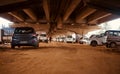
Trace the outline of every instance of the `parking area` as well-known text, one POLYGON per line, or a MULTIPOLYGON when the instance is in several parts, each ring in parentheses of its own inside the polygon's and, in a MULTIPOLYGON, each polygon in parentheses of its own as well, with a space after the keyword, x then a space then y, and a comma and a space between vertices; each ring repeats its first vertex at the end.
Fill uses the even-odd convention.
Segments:
POLYGON ((88 46, 90 45, 85 45, 74 43, 62 43, 53 42, 49 43, 39 43, 40 47, 36 49, 33 48, 35 47, 24 47, 12 49, 7 45, 7 47, 1 47, 0 50, 0 74, 120 74, 120 52, 118 51, 111 51, 111 49, 109 49, 103 46, 94 47, 88 46))

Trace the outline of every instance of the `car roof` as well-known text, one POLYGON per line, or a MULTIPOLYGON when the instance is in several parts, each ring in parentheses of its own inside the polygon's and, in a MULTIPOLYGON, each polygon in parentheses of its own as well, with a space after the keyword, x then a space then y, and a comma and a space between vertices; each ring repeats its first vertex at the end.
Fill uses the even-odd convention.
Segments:
POLYGON ((112 31, 113 32, 120 32, 120 30, 107 30, 106 32, 112 31))

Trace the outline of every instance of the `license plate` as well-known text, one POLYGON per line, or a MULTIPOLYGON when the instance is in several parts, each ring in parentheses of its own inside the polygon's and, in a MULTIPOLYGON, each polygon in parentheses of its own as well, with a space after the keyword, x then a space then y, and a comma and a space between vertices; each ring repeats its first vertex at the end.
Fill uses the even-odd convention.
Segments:
POLYGON ((27 43, 27 41, 20 41, 20 43, 24 43, 23 44, 27 43))

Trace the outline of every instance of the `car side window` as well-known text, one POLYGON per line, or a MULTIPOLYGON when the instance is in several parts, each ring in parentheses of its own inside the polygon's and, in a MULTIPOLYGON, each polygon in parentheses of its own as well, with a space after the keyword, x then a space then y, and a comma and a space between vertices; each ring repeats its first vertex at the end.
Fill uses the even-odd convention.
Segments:
POLYGON ((118 36, 118 32, 114 32, 113 34, 114 36, 118 36))
POLYGON ((118 32, 118 36, 120 36, 120 32, 118 32))
POLYGON ((34 33, 34 30, 31 28, 19 28, 15 30, 15 34, 23 34, 34 33))
POLYGON ((112 36, 113 36, 113 32, 109 32, 109 35, 112 36))

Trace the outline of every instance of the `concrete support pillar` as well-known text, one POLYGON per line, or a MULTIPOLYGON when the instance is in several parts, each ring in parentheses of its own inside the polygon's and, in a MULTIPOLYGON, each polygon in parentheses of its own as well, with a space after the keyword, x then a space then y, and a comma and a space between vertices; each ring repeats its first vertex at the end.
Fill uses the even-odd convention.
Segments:
POLYGON ((53 32, 55 29, 57 24, 55 23, 57 22, 50 22, 50 25, 49 32, 53 32))
POLYGON ((62 22, 62 18, 59 18, 57 25, 58 30, 59 29, 62 29, 63 23, 62 22))

